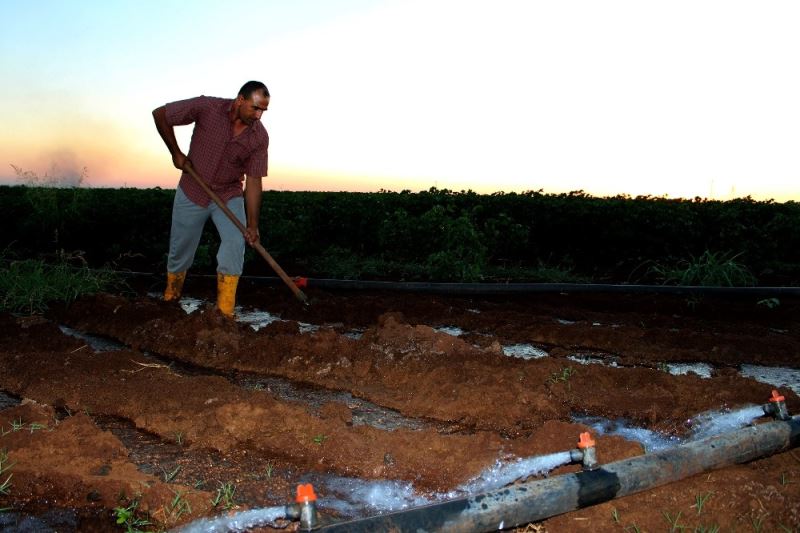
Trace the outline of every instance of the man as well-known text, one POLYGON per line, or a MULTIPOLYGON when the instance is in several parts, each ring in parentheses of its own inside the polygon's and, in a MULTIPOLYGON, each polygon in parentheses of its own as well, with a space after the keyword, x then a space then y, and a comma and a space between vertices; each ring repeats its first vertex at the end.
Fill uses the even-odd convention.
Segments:
POLYGON ((245 242, 252 246, 259 241, 258 223, 262 191, 262 177, 267 176, 269 136, 260 120, 270 101, 269 91, 262 82, 250 81, 243 85, 235 100, 203 96, 169 103, 154 110, 153 115, 157 129, 170 152, 174 166, 183 171, 174 199, 167 270, 167 284, 163 299, 170 301, 180 297, 186 272, 191 265, 206 221, 211 217, 222 240, 217 255, 217 308, 228 317, 233 317, 237 284, 243 268, 245 242), (185 169, 192 167, 246 227, 244 236, 185 169), (188 156, 182 152, 175 137, 174 126, 195 123, 188 156), (246 179, 243 199, 242 184, 246 179))

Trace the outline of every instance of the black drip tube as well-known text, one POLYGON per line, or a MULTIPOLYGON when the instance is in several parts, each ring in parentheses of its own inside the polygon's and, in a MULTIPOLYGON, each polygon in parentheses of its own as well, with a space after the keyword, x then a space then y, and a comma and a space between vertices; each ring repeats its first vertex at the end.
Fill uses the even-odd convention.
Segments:
MULTIPOLYGON (((370 281, 309 278, 293 278, 303 282, 303 287, 327 290, 342 290, 391 291, 429 293, 469 296, 474 295, 506 295, 540 293, 641 293, 687 295, 758 296, 763 297, 800 296, 800 287, 720 287, 619 284, 569 283, 461 283, 370 281)), ((281 278, 265 276, 245 276, 240 279, 257 284, 282 284, 281 278)), ((121 276, 160 279, 161 275, 147 272, 117 271, 121 276)), ((192 277, 216 279, 216 275, 192 274, 192 277)))
POLYGON ((328 525, 316 530, 323 532, 444 532, 491 531, 518 526, 656 487, 706 471, 733 464, 743 463, 783 451, 800 445, 800 416, 787 419, 768 422, 657 452, 603 465, 596 469, 558 476, 516 485, 472 497, 428 505, 398 512, 328 525))

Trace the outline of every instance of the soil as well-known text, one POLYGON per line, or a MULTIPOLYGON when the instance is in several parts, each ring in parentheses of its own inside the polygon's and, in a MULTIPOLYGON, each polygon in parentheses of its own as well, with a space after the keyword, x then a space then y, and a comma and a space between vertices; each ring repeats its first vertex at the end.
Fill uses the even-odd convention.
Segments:
MULTIPOLYGON (((267 311, 282 318, 258 330, 226 319, 209 304, 188 315, 179 305, 139 293, 88 297, 40 317, 0 316, 0 428, 0 485, 12 476, 0 499, 0 528, 36 531, 118 531, 116 508, 131 508, 135 517, 151 523, 139 529, 167 529, 222 512, 290 503, 298 481, 325 475, 411 482, 422 495, 452 491, 500 460, 571 450, 587 427, 574 421, 577 414, 619 419, 669 435, 684 436, 697 413, 766 403, 775 387, 739 375, 739 364, 800 368, 800 300, 782 297, 778 306, 759 305, 754 297, 688 299, 652 294, 540 294, 494 297, 461 297, 429 294, 307 291, 312 305, 304 309, 285 287, 241 283, 239 305, 267 311), (712 378, 665 373, 664 363, 707 362, 714 366, 712 378), (502 346, 527 343, 547 352, 549 357, 527 360, 504 355, 502 346), (98 351, 59 326, 119 342, 117 350, 98 351), (568 356, 589 355, 608 364, 580 364, 568 356), (464 333, 457 337, 436 328, 459 327, 464 333), (223 487, 235 488, 234 498, 224 499, 223 487)), ((751 463, 724 467, 671 484, 520 527, 518 531, 664 531, 679 526, 698 531, 791 531, 800 528, 800 451, 790 450, 751 463)), ((600 464, 645 453, 641 445, 618 436, 595 435, 600 464)), ((210 284, 189 278, 187 293, 213 301, 210 284)), ((800 410, 800 398, 788 388, 782 388, 790 414, 800 410)), ((579 471, 580 465, 565 465, 548 475, 579 471)), ((323 520, 341 519, 334 510, 322 508, 323 520)))

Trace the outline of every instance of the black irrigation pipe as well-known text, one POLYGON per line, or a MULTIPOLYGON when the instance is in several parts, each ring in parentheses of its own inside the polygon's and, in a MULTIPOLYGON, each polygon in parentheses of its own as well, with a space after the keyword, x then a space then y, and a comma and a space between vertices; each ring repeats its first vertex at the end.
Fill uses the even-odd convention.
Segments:
POLYGON ((472 497, 443 502, 382 515, 332 524, 319 528, 320 533, 436 532, 491 531, 518 526, 653 488, 710 470, 733 464, 739 464, 797 447, 800 442, 800 418, 769 422, 712 437, 666 450, 602 465, 598 469, 562 475, 516 485, 472 497))
MULTIPOLYGON (((763 297, 800 296, 800 287, 712 287, 624 284, 560 283, 455 283, 371 281, 305 278, 308 289, 417 292, 456 295, 511 295, 541 293, 574 293, 661 294, 711 296, 753 296, 763 297)), ((259 284, 279 284, 283 281, 277 277, 242 276, 241 280, 259 284)), ((160 274, 117 271, 122 275, 136 277, 148 277, 159 278, 160 274)), ((216 277, 213 275, 198 275, 192 277, 216 277)))

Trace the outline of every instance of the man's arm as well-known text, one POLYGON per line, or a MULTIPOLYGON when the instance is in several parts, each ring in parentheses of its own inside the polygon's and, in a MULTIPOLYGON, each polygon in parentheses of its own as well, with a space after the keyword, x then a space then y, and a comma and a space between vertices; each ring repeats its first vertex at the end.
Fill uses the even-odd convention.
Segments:
POLYGON ((248 244, 252 246, 259 241, 259 219, 262 196, 262 177, 254 177, 246 176, 245 194, 246 216, 247 220, 245 238, 248 244))
POLYGON ((172 156, 173 163, 176 168, 183 170, 185 164, 187 160, 186 156, 180 149, 172 126, 168 124, 166 117, 166 106, 162 106, 152 111, 157 130, 166 145, 172 156))

